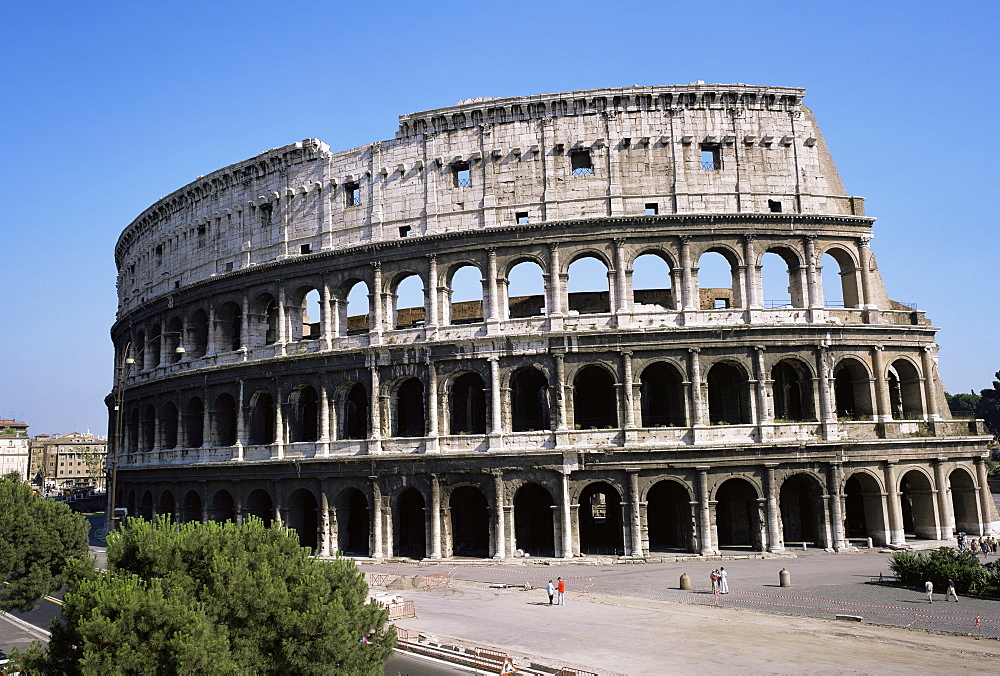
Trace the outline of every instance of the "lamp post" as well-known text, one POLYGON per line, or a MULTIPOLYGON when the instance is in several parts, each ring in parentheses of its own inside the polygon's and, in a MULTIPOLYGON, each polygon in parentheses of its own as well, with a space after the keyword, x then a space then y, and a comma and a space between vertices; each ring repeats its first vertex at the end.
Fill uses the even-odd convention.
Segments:
MULTIPOLYGON (((113 444, 109 445, 106 464, 110 479, 105 482, 108 487, 107 498, 107 510, 105 522, 106 526, 105 535, 109 534, 114 528, 118 519, 116 511, 118 458, 121 452, 123 428, 124 381, 130 366, 135 365, 135 358, 131 355, 132 344, 130 340, 126 345, 120 360, 116 365, 114 398, 115 426, 113 444)), ((168 335, 182 335, 182 332, 173 331, 161 334, 151 339, 136 351, 137 356, 143 354, 148 346, 168 335)), ((173 352, 182 356, 186 351, 183 345, 178 344, 173 352)))

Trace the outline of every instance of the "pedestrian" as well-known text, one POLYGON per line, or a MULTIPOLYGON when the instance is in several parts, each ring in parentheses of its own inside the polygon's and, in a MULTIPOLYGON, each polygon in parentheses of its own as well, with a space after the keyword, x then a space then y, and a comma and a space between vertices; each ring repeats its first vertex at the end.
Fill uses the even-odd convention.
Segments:
POLYGON ((933 582, 929 580, 925 582, 925 591, 927 595, 929 603, 933 603, 933 582))
POLYGON ((959 551, 964 551, 966 543, 965 538, 965 532, 959 532, 957 538, 957 545, 959 551))
POLYGON ((551 578, 546 585, 546 592, 548 596, 549 600, 549 606, 553 605, 554 594, 555 592, 555 587, 551 578))
POLYGON ((948 586, 946 598, 946 601, 954 598, 955 602, 958 602, 958 599, 954 581, 950 578, 948 581, 948 586))
POLYGON ((988 541, 985 539, 981 539, 981 548, 984 558, 988 558, 990 551, 990 547, 988 541))
POLYGON ((557 577, 558 605, 564 605, 565 601, 565 581, 561 577, 557 577))
POLYGON ((720 578, 718 569, 713 569, 710 575, 711 584, 712 588, 712 594, 719 594, 719 582, 720 578))
POLYGON ((724 594, 728 594, 729 592, 727 574, 724 567, 721 567, 719 573, 719 589, 720 593, 724 594))

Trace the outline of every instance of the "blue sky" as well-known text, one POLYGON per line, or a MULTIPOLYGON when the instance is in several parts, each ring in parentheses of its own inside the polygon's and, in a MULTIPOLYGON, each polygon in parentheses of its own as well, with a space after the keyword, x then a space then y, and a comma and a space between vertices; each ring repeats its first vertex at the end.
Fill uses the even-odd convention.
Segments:
POLYGON ((951 393, 986 387, 1000 366, 998 183, 998 2, 586 2, 196 2, 172 2, 6 3, 0 31, 0 63, 4 63, 0 181, 7 195, 0 213, 0 313, 0 416, 23 419, 33 434, 88 429, 105 434, 108 417, 102 401, 112 385, 113 361, 109 333, 116 306, 113 248, 120 231, 148 205, 197 177, 276 146, 315 136, 339 150, 394 136, 397 115, 449 105, 474 96, 508 96, 613 86, 675 84, 696 80, 804 87, 849 193, 865 196, 868 214, 878 217, 872 246, 892 298, 916 303, 938 325, 943 381, 951 393))

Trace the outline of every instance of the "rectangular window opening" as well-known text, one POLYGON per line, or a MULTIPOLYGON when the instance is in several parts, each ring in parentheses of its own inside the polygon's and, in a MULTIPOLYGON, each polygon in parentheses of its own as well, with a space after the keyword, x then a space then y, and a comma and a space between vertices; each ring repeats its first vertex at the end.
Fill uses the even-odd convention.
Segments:
POLYGON ((516 223, 520 224, 524 224, 529 223, 529 212, 516 212, 515 215, 516 223))
POLYGON ((721 149, 719 145, 714 143, 704 143, 700 145, 701 153, 701 168, 704 170, 719 170, 722 168, 721 153, 721 149))
POLYGON ((582 150, 573 150, 570 154, 571 166, 573 175, 590 175, 594 174, 591 155, 589 148, 582 150))
POLYGON ((460 162, 452 164, 452 168, 454 176, 454 183, 455 187, 464 188, 472 187, 470 164, 467 162, 460 162))
POLYGON ((262 226, 267 226, 271 225, 272 221, 273 207, 271 204, 266 204, 259 207, 260 211, 260 222, 262 226))
POLYGON ((658 215, 658 203, 646 203, 644 211, 645 215, 658 215))
POLYGON ((350 207, 355 206, 361 206, 361 200, 360 185, 357 183, 346 183, 344 187, 346 199, 346 206, 350 207))
POLYGON ((726 298, 715 298, 714 301, 714 309, 729 309, 729 300, 726 298))
POLYGON ((777 213, 782 213, 782 205, 780 201, 774 200, 768 200, 768 208, 770 212, 777 213))
POLYGON ((309 244, 304 244, 300 245, 300 253, 303 254, 309 254, 311 251, 311 245, 309 244))
POLYGON ((225 268, 227 273, 233 271, 234 267, 234 266, 233 262, 227 262, 225 268))
POLYGON ((398 228, 399 232, 399 236, 402 238, 408 237, 411 232, 411 226, 402 226, 398 228))

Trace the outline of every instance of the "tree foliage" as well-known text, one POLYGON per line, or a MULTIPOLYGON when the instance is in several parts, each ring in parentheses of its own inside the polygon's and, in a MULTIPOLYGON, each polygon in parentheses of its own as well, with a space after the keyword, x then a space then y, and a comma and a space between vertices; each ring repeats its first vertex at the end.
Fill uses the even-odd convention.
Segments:
POLYGON ((945 592, 949 578, 954 581, 958 592, 978 594, 986 591, 990 583, 990 571, 981 565, 976 554, 970 551, 959 551, 952 548, 942 547, 929 552, 915 553, 904 551, 895 551, 889 561, 889 567, 903 585, 922 588, 925 582, 930 580, 938 590, 945 592))
POLYGON ((319 561, 310 558, 308 549, 300 547, 296 535, 279 526, 266 527, 255 517, 238 524, 196 523, 173 525, 163 516, 154 523, 130 518, 125 529, 108 536, 108 572, 78 584, 66 597, 63 621, 54 631, 47 648, 36 644, 23 659, 22 666, 48 673, 104 673, 110 671, 132 673, 215 673, 380 674, 394 646, 395 630, 386 627, 387 613, 379 604, 366 603, 367 587, 363 575, 350 560, 319 561), (359 643, 362 636, 369 636, 371 644, 359 643))
POLYGON ((989 432, 994 435, 995 439, 1000 440, 1000 370, 995 375, 996 380, 992 381, 992 388, 989 388, 981 390, 981 396, 976 409, 976 416, 984 420, 989 432))
POLYGON ((945 395, 950 411, 954 414, 964 414, 966 417, 974 415, 981 397, 974 393, 960 393, 953 395, 946 392, 945 395))
POLYGON ((89 524, 83 516, 72 512, 66 504, 39 497, 15 473, 0 478, 0 579, 8 583, 0 588, 0 610, 28 610, 41 596, 59 590, 66 581, 68 563, 72 558, 85 556, 87 551, 89 524))

